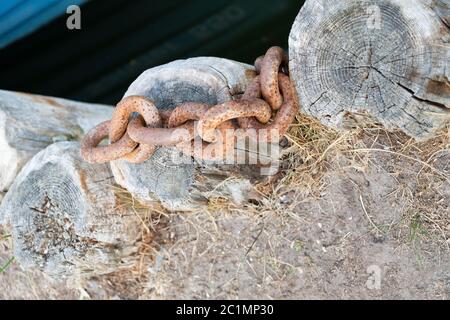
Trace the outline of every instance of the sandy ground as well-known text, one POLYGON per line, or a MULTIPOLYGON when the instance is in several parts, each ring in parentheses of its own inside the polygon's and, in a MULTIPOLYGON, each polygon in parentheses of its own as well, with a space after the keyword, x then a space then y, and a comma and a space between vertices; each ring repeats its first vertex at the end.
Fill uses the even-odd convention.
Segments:
MULTIPOLYGON (((287 157, 288 164, 279 180, 260 202, 237 207, 222 199, 212 199, 208 210, 192 213, 159 213, 159 223, 154 231, 137 258, 136 268, 88 278, 50 279, 37 270, 23 271, 15 261, 0 274, 0 298, 9 299, 220 299, 450 299, 450 155, 447 127, 437 139, 423 143, 416 143, 400 134, 377 129, 356 133, 344 138, 340 134, 328 139, 316 155, 307 146, 317 147, 326 132, 318 132, 321 138, 306 137, 304 131, 294 133, 290 140, 294 144, 302 139, 306 150, 295 150, 300 156, 296 158, 287 157)), ((0 241, 0 266, 11 257, 11 240, 7 237, 0 241)))

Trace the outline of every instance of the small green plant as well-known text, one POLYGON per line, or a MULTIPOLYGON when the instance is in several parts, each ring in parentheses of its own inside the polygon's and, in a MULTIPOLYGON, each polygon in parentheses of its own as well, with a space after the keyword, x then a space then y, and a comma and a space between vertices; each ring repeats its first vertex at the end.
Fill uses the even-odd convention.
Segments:
POLYGON ((421 214, 415 214, 411 219, 409 227, 409 234, 408 238, 409 242, 413 244, 417 242, 421 236, 429 236, 429 235, 426 229, 423 225, 420 215, 421 214))
POLYGON ((14 260, 14 257, 11 257, 4 265, 0 267, 0 274, 1 274, 6 271, 9 266, 11 265, 14 260))
POLYGON ((301 241, 300 240, 296 240, 294 244, 294 249, 296 253, 300 253, 302 251, 303 245, 301 241))
MULTIPOLYGON (((6 271, 9 266, 11 265, 14 260, 14 257, 12 257, 3 264, 0 264, 0 274, 1 274, 6 271)), ((7 239, 11 237, 12 236, 7 234, 5 235, 0 235, 0 241, 6 240, 7 239)))
POLYGON ((11 235, 2 235, 0 238, 0 240, 5 240, 11 237, 11 235))

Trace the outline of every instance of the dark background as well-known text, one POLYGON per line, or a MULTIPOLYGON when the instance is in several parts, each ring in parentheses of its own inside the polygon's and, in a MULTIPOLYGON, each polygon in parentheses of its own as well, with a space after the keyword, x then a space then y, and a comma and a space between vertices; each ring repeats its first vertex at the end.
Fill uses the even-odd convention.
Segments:
POLYGON ((0 88, 4 89, 56 96, 84 101, 113 104, 117 103, 133 80, 146 69, 178 59, 199 56, 218 56, 244 62, 251 63, 270 46, 277 45, 287 48, 287 40, 291 26, 302 5, 303 0, 193 0, 189 1, 177 0, 154 1, 144 0, 92 0, 81 7, 82 29, 69 31, 66 27, 67 14, 62 16, 42 28, 1 50, 0 51, 0 88))

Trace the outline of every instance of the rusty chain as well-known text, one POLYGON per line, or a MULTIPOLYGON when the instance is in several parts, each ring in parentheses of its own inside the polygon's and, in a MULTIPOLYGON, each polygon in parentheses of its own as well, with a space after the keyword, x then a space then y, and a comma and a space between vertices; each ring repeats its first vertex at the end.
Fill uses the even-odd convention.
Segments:
POLYGON ((81 153, 84 160, 90 163, 103 163, 119 159, 134 163, 144 162, 152 156, 158 146, 174 146, 186 154, 202 160, 219 161, 228 156, 234 149, 238 138, 249 136, 253 137, 259 142, 276 143, 280 141, 293 121, 299 109, 299 104, 288 75, 287 56, 281 47, 273 47, 255 61, 255 69, 258 74, 250 84, 241 98, 213 106, 195 102, 186 102, 169 111, 159 111, 153 101, 141 96, 129 96, 119 102, 110 121, 102 122, 86 134, 81 145, 81 153), (107 146, 100 146, 101 142, 108 137, 110 142, 107 146))

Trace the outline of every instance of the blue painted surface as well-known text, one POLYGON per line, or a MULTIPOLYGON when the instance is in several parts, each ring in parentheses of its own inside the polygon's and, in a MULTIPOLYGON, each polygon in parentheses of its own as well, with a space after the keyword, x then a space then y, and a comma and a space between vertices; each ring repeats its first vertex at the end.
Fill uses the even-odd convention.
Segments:
POLYGON ((85 0, 0 0, 0 48, 4 47, 11 43, 32 32, 61 15, 66 14, 66 10, 69 5, 79 5, 87 1, 85 0))

